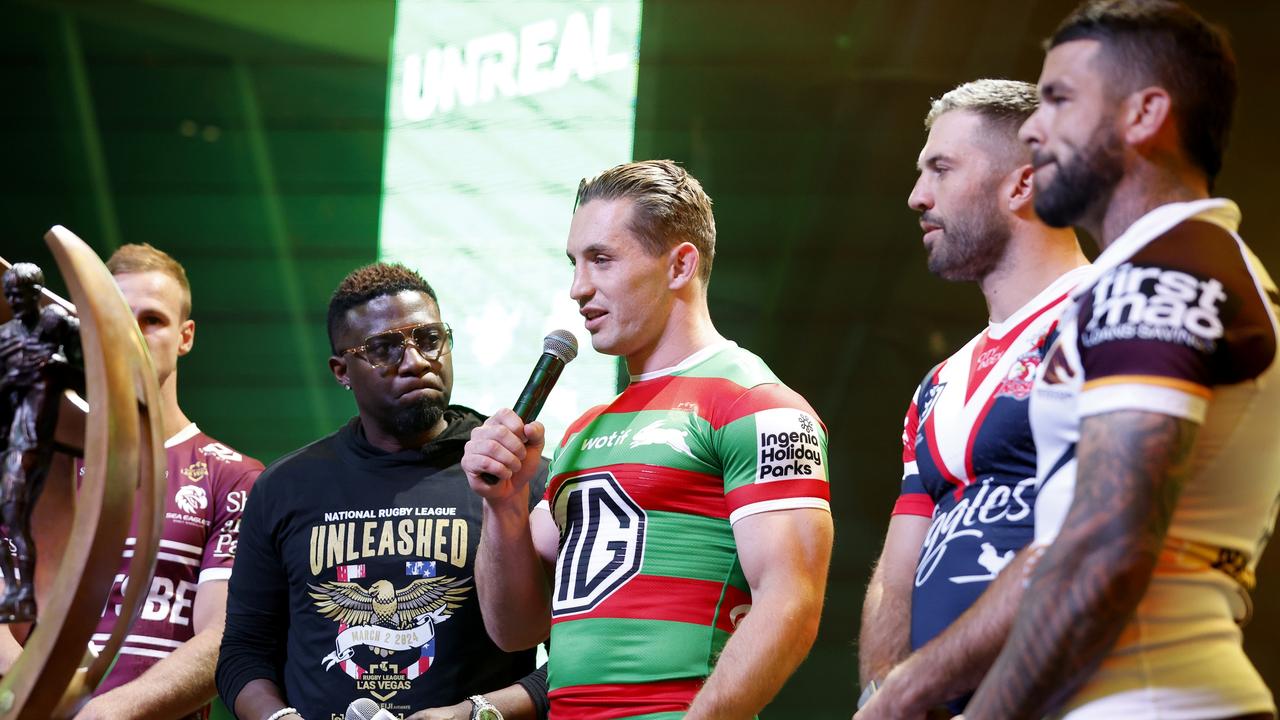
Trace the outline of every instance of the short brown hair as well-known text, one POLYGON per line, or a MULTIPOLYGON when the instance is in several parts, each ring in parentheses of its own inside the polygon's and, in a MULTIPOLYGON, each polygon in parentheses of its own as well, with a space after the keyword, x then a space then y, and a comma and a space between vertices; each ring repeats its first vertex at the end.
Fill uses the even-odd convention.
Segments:
POLYGON ((690 242, 699 252, 699 276, 705 286, 709 281, 715 250, 715 226, 711 202, 698 180, 672 160, 651 160, 618 165, 582 182, 579 186, 575 208, 594 200, 630 200, 634 207, 629 228, 640 240, 650 254, 657 255, 682 242, 690 242))
POLYGON ((147 272, 160 272, 173 278, 179 284, 182 294, 181 318, 183 322, 191 316, 192 300, 190 286, 184 267, 175 259, 167 253, 147 243, 124 244, 114 252, 106 262, 106 266, 112 275, 118 275, 147 272))
POLYGON ((1181 3, 1168 0, 1088 0, 1070 14, 1045 43, 1046 49, 1077 40, 1097 40, 1106 59, 1105 69, 1116 92, 1130 93, 1154 82, 1166 90, 1171 97, 1182 146, 1190 161, 1202 170, 1211 184, 1220 170, 1232 119, 1237 91, 1236 61, 1227 34, 1181 3))

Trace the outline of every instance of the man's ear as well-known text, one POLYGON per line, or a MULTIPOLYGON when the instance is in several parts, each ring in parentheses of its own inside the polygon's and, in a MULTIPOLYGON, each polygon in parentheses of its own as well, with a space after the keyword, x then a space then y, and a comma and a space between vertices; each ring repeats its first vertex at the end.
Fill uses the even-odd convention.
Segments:
POLYGON ((333 355, 329 359, 329 367, 333 376, 338 383, 346 389, 350 391, 350 380, 348 376, 348 365, 346 356, 333 355))
POLYGON ((190 352, 194 344, 195 330, 195 324, 193 319, 188 319, 181 322, 179 327, 180 337, 181 338, 177 353, 179 357, 184 356, 190 352))
POLYGON ((682 288, 692 283, 697 276, 701 260, 699 251, 692 243, 685 241, 673 247, 669 254, 670 260, 669 271, 670 275, 669 288, 674 289, 682 288))
POLYGON ((1123 131, 1126 142, 1131 145, 1142 145, 1148 143, 1172 129, 1171 122, 1172 101, 1167 91, 1157 85, 1133 92, 1123 102, 1123 131))
POLYGON ((1007 175, 1001 186, 1003 197, 1007 201, 1009 210, 1015 214, 1020 214, 1031 208, 1034 200, 1034 188, 1033 184, 1034 170, 1030 163, 1019 167, 1007 175))

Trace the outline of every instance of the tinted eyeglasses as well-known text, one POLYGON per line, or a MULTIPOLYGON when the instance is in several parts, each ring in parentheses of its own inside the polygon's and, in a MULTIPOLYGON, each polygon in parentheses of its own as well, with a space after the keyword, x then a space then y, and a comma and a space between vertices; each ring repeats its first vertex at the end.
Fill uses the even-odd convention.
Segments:
POLYGON ((446 323, 429 323, 398 328, 367 337, 363 344, 343 350, 340 355, 351 353, 363 359, 374 367, 397 366, 402 362, 407 344, 411 344, 428 360, 437 360, 451 351, 453 344, 452 330, 446 323))

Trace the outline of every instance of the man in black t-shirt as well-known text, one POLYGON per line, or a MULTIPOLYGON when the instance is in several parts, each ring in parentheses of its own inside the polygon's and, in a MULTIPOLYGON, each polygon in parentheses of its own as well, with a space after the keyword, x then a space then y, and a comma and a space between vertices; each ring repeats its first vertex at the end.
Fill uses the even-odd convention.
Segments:
MULTIPOLYGON (((434 292, 418 274, 399 265, 375 264, 351 272, 334 293, 328 312, 332 376, 353 394, 359 414, 337 432, 278 460, 261 475, 245 509, 217 678, 220 696, 241 718, 340 719, 354 700, 367 697, 395 716, 419 719, 472 718, 490 703, 507 718, 542 716, 546 711, 546 673, 534 670, 534 652, 504 653, 494 645, 486 633, 476 595, 474 561, 480 536, 481 506, 458 465, 471 430, 485 419, 473 410, 449 404, 452 381, 452 334, 442 319, 434 292)), ((545 486, 545 462, 537 481, 545 486)))

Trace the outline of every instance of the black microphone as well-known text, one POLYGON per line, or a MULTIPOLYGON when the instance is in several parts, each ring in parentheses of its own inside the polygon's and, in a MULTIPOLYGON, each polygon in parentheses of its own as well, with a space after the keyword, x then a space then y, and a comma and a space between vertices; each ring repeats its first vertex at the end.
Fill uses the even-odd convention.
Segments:
MULTIPOLYGON (((578 351, 577 340, 573 334, 565 330, 555 330, 545 337, 543 343, 543 353, 513 407, 514 411, 526 425, 535 420, 552 388, 558 379, 565 365, 576 357, 578 351)), ((483 472, 480 477, 490 485, 498 483, 498 477, 483 472)))

